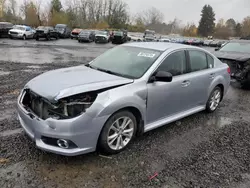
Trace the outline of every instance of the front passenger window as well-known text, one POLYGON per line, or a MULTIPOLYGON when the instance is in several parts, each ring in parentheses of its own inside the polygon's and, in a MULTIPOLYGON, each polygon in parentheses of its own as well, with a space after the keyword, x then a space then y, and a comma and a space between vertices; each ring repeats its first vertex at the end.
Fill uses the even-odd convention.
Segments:
POLYGON ((203 70, 208 68, 207 58, 205 53, 200 51, 190 50, 192 51, 189 51, 190 60, 191 72, 193 72, 203 70))
POLYGON ((173 76, 177 76, 186 73, 186 56, 184 51, 179 51, 171 54, 164 60, 157 70, 158 71, 163 71, 171 73, 173 76))

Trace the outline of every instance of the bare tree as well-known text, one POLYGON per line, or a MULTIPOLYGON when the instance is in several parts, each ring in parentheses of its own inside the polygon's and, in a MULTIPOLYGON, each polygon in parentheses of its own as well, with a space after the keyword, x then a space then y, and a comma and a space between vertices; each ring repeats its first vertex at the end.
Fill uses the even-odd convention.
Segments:
POLYGON ((149 25, 156 24, 164 22, 163 21, 164 16, 163 13, 154 7, 151 8, 142 12, 142 15, 141 15, 144 20, 145 25, 149 25))

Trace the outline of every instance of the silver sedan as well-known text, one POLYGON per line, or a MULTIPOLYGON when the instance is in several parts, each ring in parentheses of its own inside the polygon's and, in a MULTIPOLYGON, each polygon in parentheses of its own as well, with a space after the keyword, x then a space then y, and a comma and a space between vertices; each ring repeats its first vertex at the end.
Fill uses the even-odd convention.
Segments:
POLYGON ((113 154, 120 152, 128 146, 135 136, 201 111, 214 112, 228 90, 230 83, 230 70, 227 64, 223 63, 209 52, 197 47, 160 42, 143 43, 129 43, 112 48, 86 65, 60 69, 47 72, 33 79, 26 84, 18 99, 18 111, 20 123, 29 137, 35 142, 37 147, 43 150, 63 155, 72 156, 95 151, 97 148, 106 153, 113 154))

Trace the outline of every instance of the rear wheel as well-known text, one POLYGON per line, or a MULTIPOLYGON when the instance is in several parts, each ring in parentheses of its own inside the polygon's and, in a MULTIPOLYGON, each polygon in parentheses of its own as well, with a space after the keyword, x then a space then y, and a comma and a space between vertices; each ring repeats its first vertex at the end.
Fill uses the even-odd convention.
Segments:
POLYGON ((222 89, 218 86, 217 85, 211 93, 207 102, 206 107, 206 111, 210 113, 215 111, 218 107, 220 102, 221 102, 222 96, 222 89))
POLYGON ((102 151, 108 154, 115 154, 120 152, 125 149, 135 136, 135 135, 137 128, 137 124, 135 116, 130 112, 128 111, 120 111, 111 116, 107 122, 105 124, 100 136, 99 141, 99 146, 101 150, 102 151))
POLYGON ((39 37, 36 37, 36 41, 39 41, 39 37))

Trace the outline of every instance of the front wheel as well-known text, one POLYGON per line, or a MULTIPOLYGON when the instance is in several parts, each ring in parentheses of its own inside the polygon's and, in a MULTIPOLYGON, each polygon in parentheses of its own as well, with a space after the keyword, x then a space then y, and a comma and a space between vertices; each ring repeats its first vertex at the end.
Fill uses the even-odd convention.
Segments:
POLYGON ((206 107, 206 111, 210 113, 214 112, 218 107, 220 102, 221 102, 222 96, 222 90, 221 88, 217 86, 218 87, 215 87, 213 91, 211 93, 207 102, 206 107))
POLYGON ((26 35, 23 35, 23 40, 26 40, 26 35))
POLYGON ((120 111, 111 116, 107 122, 105 124, 100 136, 99 141, 99 146, 101 150, 102 151, 108 154, 115 154, 120 152, 125 149, 128 145, 133 139, 136 133, 137 127, 137 122, 135 117, 131 112, 127 111, 120 111))

